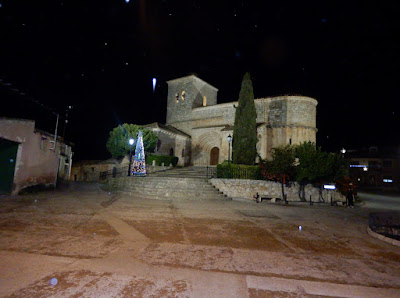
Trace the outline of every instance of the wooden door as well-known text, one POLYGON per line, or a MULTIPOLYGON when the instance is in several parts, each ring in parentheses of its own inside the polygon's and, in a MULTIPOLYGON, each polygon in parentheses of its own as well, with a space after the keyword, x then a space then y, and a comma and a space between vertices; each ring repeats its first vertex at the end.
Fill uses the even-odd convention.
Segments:
POLYGON ((219 148, 217 147, 213 147, 210 152, 210 165, 217 165, 219 161, 219 148))

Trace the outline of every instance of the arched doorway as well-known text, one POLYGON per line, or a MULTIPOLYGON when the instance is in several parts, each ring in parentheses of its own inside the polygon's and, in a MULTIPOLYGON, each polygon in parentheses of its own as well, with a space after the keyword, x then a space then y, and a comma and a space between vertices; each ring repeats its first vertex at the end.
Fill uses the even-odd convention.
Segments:
POLYGON ((210 165, 217 165, 219 160, 219 148, 217 147, 213 147, 210 152, 210 165))

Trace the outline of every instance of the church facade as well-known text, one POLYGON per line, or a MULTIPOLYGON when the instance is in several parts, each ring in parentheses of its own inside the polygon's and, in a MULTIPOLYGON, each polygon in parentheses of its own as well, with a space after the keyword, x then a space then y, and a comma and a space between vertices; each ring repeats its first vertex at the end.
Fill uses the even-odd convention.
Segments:
MULTIPOLYGON (((218 89, 194 75, 184 77, 168 81, 167 113, 166 124, 153 123, 145 126, 156 132, 160 138, 156 150, 156 154, 176 155, 179 159, 179 165, 194 165, 198 166, 215 165, 228 159, 229 144, 226 138, 230 135, 234 137, 233 128, 237 101, 228 103, 218 104, 217 99, 218 89)), ((259 98, 254 100, 257 113, 257 133, 258 137, 257 150, 262 159, 271 158, 272 148, 282 145, 291 144, 299 144, 305 141, 316 142, 316 114, 317 100, 304 96, 285 95, 273 97, 259 98)))

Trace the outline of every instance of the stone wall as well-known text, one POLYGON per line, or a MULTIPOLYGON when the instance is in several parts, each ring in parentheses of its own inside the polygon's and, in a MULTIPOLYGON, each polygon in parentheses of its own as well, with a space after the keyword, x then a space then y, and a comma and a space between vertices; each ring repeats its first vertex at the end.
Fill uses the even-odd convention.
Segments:
MULTIPOLYGON (((282 198, 281 184, 277 182, 258 180, 234 179, 227 179, 215 178, 210 180, 211 183, 222 192, 229 197, 234 198, 238 198, 246 200, 255 200, 255 196, 257 192, 260 194, 267 194, 274 198, 282 198)), ((288 201, 300 201, 299 195, 300 187, 298 183, 294 183, 289 187, 285 187, 285 193, 288 201)), ((338 201, 345 202, 346 200, 344 196, 337 191, 323 190, 322 192, 322 196, 327 203, 330 203, 331 196, 332 194, 333 201, 338 201)), ((311 185, 307 185, 305 188, 305 198, 309 201, 311 194, 313 202, 319 201, 320 195, 319 190, 311 185)))
MULTIPOLYGON (((197 153, 198 149, 204 150, 191 158, 194 165, 209 165, 211 147, 219 147, 220 160, 227 160, 228 153, 226 141, 226 136, 233 133, 232 128, 234 124, 235 112, 234 106, 238 105, 238 101, 221 104, 217 104, 217 89, 195 76, 191 75, 186 77, 168 81, 167 123, 191 136, 193 153, 197 153), (207 133, 209 140, 205 139, 205 133, 204 129, 208 129, 207 133), (204 95, 207 99, 207 105, 203 106, 204 95), (185 97, 182 99, 182 91, 185 91, 185 97), (215 138, 219 138, 218 142, 215 138)), ((304 96, 292 96, 286 95, 267 98, 254 99, 257 117, 259 145, 257 144, 258 152, 263 159, 270 159, 272 148, 288 144, 299 144, 307 141, 316 142, 316 112, 317 100, 304 96)))
POLYGON ((0 118, 0 138, 19 143, 15 164, 15 169, 11 194, 17 194, 21 189, 38 184, 52 185, 56 184, 57 175, 59 164, 59 158, 52 148, 54 147, 54 136, 48 133, 35 129, 35 122, 31 120, 16 119, 0 118))
POLYGON ((208 106, 217 104, 217 95, 218 89, 217 89, 209 84, 193 75, 185 77, 169 81, 168 80, 167 119, 166 123, 170 124, 187 120, 192 119, 192 109, 194 108, 203 106, 203 100, 206 99, 206 105, 208 106))
POLYGON ((300 127, 309 127, 316 128, 316 111, 317 101, 311 98, 302 96, 291 96, 289 101, 287 99, 287 125, 295 126, 300 127))
POLYGON ((166 155, 170 155, 171 149, 173 149, 175 155, 176 148, 175 150, 176 145, 175 143, 176 135, 171 134, 161 130, 157 132, 158 137, 158 141, 156 150, 155 154, 166 155))

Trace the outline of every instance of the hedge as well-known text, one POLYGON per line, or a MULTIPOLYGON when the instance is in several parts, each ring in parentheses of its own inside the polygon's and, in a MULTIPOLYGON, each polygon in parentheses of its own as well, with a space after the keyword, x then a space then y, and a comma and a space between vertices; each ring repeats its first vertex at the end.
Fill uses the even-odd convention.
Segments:
POLYGON ((156 165, 161 166, 161 165, 163 162, 165 166, 169 166, 172 162, 173 167, 174 165, 175 167, 178 162, 179 158, 174 156, 160 155, 147 155, 146 158, 146 164, 151 165, 152 165, 154 159, 156 161, 156 165))
POLYGON ((241 179, 260 180, 264 180, 263 176, 262 176, 260 168, 258 165, 253 165, 255 166, 250 165, 230 164, 226 162, 217 165, 217 178, 222 178, 241 179))

